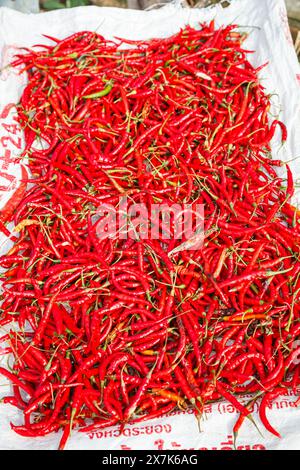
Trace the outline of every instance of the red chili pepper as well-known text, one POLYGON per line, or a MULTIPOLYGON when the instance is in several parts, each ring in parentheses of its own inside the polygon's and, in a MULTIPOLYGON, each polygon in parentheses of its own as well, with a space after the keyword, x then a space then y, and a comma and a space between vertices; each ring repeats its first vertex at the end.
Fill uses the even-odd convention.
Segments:
MULTIPOLYGON (((281 126, 283 142, 287 137, 284 123, 269 118, 270 101, 258 79, 258 70, 248 60, 248 51, 242 48, 244 37, 233 25, 216 29, 213 22, 196 29, 187 27, 170 38, 145 41, 108 41, 94 32, 80 32, 62 40, 54 39, 55 45, 23 50, 12 63, 28 73, 28 81, 17 108, 17 119, 26 139, 23 154, 28 156, 31 188, 27 189, 13 213, 18 235, 14 247, 0 258, 3 274, 0 325, 8 325, 15 320, 20 329, 4 339, 3 354, 12 351, 14 359, 13 372, 4 372, 13 384, 14 395, 5 400, 22 410, 26 425, 13 427, 19 434, 35 437, 63 429, 60 448, 64 448, 73 426, 91 431, 112 425, 139 422, 160 416, 178 407, 192 406, 199 416, 206 401, 226 398, 241 414, 234 433, 251 411, 237 399, 240 393, 262 394, 261 416, 270 428, 264 416, 265 404, 275 392, 299 386, 299 379, 294 362, 298 352, 291 350, 291 343, 300 339, 298 296, 300 231, 298 212, 288 203, 294 192, 292 173, 288 166, 286 181, 276 173, 282 162, 270 158, 270 143, 277 126, 281 126), (103 233, 101 210, 103 204, 117 212, 121 205, 121 197, 126 197, 130 210, 140 203, 150 214, 153 204, 164 204, 163 214, 140 227, 127 216, 128 228, 118 227, 115 235, 103 233), (176 237, 176 216, 171 209, 186 203, 194 212, 199 204, 204 205, 204 234, 202 247, 193 247, 191 236, 176 237), (169 226, 164 226, 167 209, 171 210, 169 226), (30 397, 20 396, 21 387, 30 397)), ((114 225, 109 219, 107 230, 114 225)))

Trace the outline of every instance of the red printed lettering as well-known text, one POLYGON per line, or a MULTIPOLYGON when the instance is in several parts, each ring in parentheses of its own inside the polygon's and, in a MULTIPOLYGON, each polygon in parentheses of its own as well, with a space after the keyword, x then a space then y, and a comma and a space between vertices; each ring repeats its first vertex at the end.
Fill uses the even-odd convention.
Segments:
POLYGON ((9 124, 3 123, 2 126, 6 131, 8 133, 10 133, 16 135, 18 131, 18 128, 16 124, 9 124))
POLYGON ((5 186, 1 185, 0 186, 0 193, 1 191, 5 192, 10 190, 14 190, 16 187, 16 177, 12 175, 5 173, 4 173, 0 171, 0 178, 3 178, 7 180, 10 184, 5 186))
POLYGON ((0 119, 6 119, 8 116, 10 111, 14 106, 15 108, 15 104, 13 103, 9 103, 11 104, 7 104, 3 109, 0 115, 0 119))
POLYGON ((16 140, 14 139, 10 136, 5 136, 0 139, 0 140, 4 148, 8 147, 6 142, 12 143, 11 144, 18 149, 21 149, 21 138, 19 137, 16 138, 16 140))

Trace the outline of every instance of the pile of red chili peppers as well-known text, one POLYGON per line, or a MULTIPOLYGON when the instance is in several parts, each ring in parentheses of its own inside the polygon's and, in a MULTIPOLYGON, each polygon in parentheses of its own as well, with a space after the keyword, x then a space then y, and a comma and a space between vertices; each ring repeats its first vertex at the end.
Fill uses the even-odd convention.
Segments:
POLYGON ((199 419, 206 403, 227 399, 241 414, 233 430, 236 434, 245 418, 251 418, 251 403, 260 399, 260 418, 267 430, 279 436, 267 419, 266 410, 270 402, 290 389, 296 392, 300 382, 297 359, 300 349, 294 346, 300 338, 300 235, 299 212, 289 203, 294 192, 290 168, 280 161, 271 159, 270 142, 276 130, 286 139, 286 128, 279 120, 269 121, 270 98, 258 80, 258 70, 247 59, 249 51, 243 49, 244 35, 233 26, 216 29, 213 22, 197 30, 187 27, 171 38, 146 41, 107 40, 93 32, 79 32, 63 40, 51 39, 55 45, 37 47, 18 55, 13 64, 28 75, 28 83, 17 106, 18 120, 24 132, 26 147, 24 151, 32 174, 31 185, 15 211, 13 220, 19 235, 13 247, 0 261, 3 271, 0 325, 6 329, 1 354, 14 354, 10 369, 0 368, 0 373, 12 382, 12 394, 2 399, 23 411, 24 423, 10 425, 19 435, 33 437, 63 430, 60 448, 64 446, 73 428, 89 431, 117 424, 121 426, 165 415, 175 409, 192 408, 199 419), (184 240, 127 238, 97 238, 95 217, 99 205, 106 203, 118 205, 121 196, 127 196, 131 203, 205 204, 205 237, 203 247, 190 251, 184 240), (251 402, 242 405, 242 394, 252 394, 251 402), (286 177, 278 177, 279 166, 286 177))

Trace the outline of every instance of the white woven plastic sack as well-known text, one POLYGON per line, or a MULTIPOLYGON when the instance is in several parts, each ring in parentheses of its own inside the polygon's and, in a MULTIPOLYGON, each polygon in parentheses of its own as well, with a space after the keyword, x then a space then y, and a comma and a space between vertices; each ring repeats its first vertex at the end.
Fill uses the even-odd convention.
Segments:
MULTIPOLYGON (((172 4, 158 10, 148 12, 110 8, 86 7, 28 15, 0 7, 0 69, 7 65, 18 47, 48 42, 41 34, 62 38, 81 30, 94 30, 108 38, 116 36, 134 39, 169 36, 188 24, 194 26, 214 18, 217 26, 233 23, 240 25, 241 29, 251 33, 246 43, 247 48, 256 51, 248 57, 254 65, 270 63, 261 73, 261 79, 268 92, 273 94, 273 111, 288 127, 288 142, 282 147, 279 143, 279 133, 274 137, 273 148, 274 158, 290 161, 294 176, 300 181, 300 71, 289 30, 284 0, 232 0, 228 9, 219 5, 205 9, 186 9, 177 4, 172 4)), ((127 425, 121 435, 118 427, 87 434, 73 432, 66 449, 204 449, 233 450, 232 427, 238 415, 231 405, 225 402, 206 406, 200 432, 194 415, 190 412, 175 412, 166 417, 137 425, 127 425)), ((25 75, 19 76, 11 69, 4 69, 0 75, 0 209, 11 198, 18 184, 21 172, 20 164, 14 164, 14 159, 20 152, 22 145, 22 136, 20 132, 6 126, 12 123, 13 112, 8 105, 17 102, 25 82, 25 75)), ((237 449, 261 450, 266 449, 300 449, 300 409, 293 406, 296 397, 292 394, 276 401, 268 411, 269 419, 282 435, 282 439, 278 439, 264 430, 255 411, 253 415, 264 436, 259 434, 254 426, 247 419, 241 430, 237 443, 237 449)), ((10 428, 10 422, 21 425, 23 416, 11 406, 0 404, 0 449, 57 449, 60 433, 41 438, 25 438, 15 435, 10 428)), ((8 393, 9 387, 0 376, 0 398, 8 393)), ((0 253, 7 244, 4 238, 0 238, 0 253)), ((0 364, 7 365, 7 359, 0 355, 0 364)))

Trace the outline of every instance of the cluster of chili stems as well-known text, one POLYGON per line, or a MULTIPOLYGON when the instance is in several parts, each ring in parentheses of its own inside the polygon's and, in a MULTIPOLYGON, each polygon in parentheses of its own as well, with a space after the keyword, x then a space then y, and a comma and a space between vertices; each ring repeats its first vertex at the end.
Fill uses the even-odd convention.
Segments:
POLYGON ((118 40, 111 42, 92 32, 79 32, 50 46, 41 45, 18 56, 12 64, 28 74, 28 83, 17 106, 18 120, 24 132, 26 147, 24 152, 32 174, 31 185, 15 211, 13 221, 19 235, 13 247, 2 258, 2 300, 0 324, 7 332, 1 337, 2 355, 12 353, 14 361, 0 371, 12 384, 12 394, 2 399, 23 411, 24 425, 10 425, 19 435, 33 437, 63 430, 60 448, 64 447, 72 428, 90 431, 113 425, 139 422, 167 414, 176 408, 183 410, 192 408, 199 419, 206 404, 221 399, 227 399, 241 415, 234 428, 236 434, 245 418, 251 418, 251 402, 244 404, 236 397, 252 394, 252 401, 260 400, 260 418, 267 430, 279 436, 267 419, 266 410, 271 401, 291 388, 295 393, 300 382, 295 341, 300 339, 300 267, 299 256, 300 236, 299 213, 289 202, 294 190, 291 172, 288 166, 270 157, 270 142, 277 128, 285 142, 287 129, 279 120, 269 121, 270 98, 258 80, 258 72, 247 59, 248 51, 241 46, 245 37, 233 26, 216 29, 211 22, 197 30, 187 27, 171 38, 136 42, 118 40), (189 241, 161 235, 157 240, 139 237, 99 239, 96 234, 96 211, 103 202, 118 205, 121 196, 127 196, 130 203, 205 204, 205 239, 202 248, 190 250, 189 241), (286 177, 280 179, 277 169, 282 166, 286 177))

